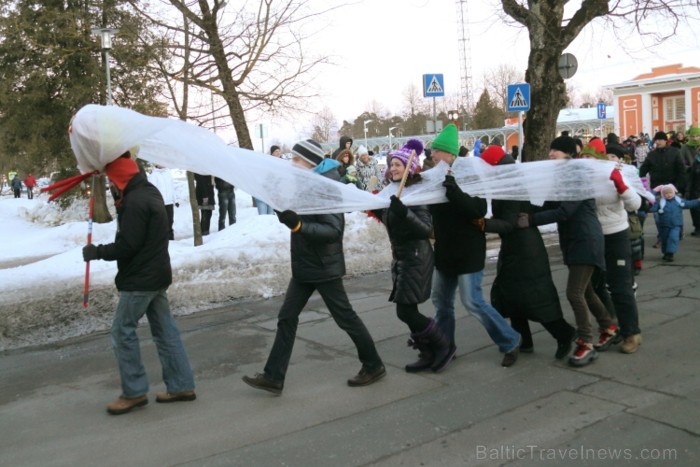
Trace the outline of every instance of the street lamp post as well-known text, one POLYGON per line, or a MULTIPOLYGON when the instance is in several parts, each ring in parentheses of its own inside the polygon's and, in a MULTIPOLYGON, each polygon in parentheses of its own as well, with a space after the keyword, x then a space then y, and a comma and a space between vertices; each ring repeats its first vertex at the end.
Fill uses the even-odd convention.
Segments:
POLYGON ((367 135, 368 130, 367 125, 369 123, 374 121, 371 119, 367 120, 364 120, 363 124, 364 134, 365 144, 365 148, 367 148, 368 150, 367 135))
POLYGON ((93 34, 99 35, 101 44, 101 49, 104 53, 106 72, 107 94, 107 105, 113 105, 112 97, 110 76, 109 51, 112 46, 111 41, 111 37, 117 33, 120 29, 108 28, 93 28, 92 31, 93 34))
POLYGON ((399 127, 393 127, 389 128, 389 150, 391 153, 392 149, 392 141, 391 143, 392 137, 392 131, 399 127))

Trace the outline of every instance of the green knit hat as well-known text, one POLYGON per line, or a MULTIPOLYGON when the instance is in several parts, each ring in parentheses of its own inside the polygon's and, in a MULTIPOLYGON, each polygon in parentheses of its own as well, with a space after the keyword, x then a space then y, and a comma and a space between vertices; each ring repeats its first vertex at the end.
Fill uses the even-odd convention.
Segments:
POLYGON ((436 137, 431 144, 431 150, 440 150, 451 154, 457 156, 459 153, 458 128, 452 123, 446 126, 436 137))
MULTIPOLYGON (((700 135, 700 127, 695 127, 691 126, 687 133, 688 136, 695 136, 700 135)), ((690 146, 700 146, 700 142, 692 138, 690 138, 687 143, 690 146)))

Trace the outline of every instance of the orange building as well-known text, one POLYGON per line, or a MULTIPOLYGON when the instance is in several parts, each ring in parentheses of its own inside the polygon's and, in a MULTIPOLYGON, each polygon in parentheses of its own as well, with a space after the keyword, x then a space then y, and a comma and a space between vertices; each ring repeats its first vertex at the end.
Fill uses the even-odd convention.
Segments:
POLYGON ((681 63, 654 68, 649 72, 638 76, 630 81, 606 86, 613 94, 615 131, 621 136, 625 137, 643 132, 653 136, 658 131, 686 131, 691 125, 697 126, 700 119, 700 67, 683 67, 681 63))

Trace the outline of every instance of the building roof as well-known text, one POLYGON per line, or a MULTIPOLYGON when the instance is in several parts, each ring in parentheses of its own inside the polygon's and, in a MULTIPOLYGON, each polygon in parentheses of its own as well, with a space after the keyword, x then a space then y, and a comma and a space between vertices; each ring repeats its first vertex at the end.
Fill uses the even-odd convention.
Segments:
POLYGON ((612 90, 633 89, 653 85, 666 84, 678 82, 700 81, 700 68, 694 67, 684 67, 681 63, 652 68, 651 72, 639 75, 631 80, 619 83, 606 85, 603 87, 612 90))

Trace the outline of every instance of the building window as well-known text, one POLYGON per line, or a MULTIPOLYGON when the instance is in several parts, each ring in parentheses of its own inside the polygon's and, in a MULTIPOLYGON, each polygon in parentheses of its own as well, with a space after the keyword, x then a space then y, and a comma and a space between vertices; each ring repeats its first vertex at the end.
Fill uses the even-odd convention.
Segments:
POLYGON ((674 96, 665 98, 663 105, 665 117, 665 121, 670 123, 675 122, 685 121, 685 96, 674 96))

